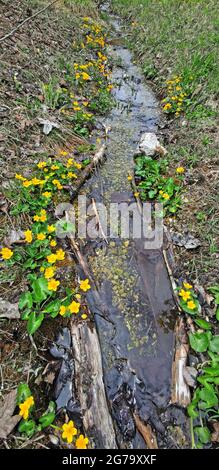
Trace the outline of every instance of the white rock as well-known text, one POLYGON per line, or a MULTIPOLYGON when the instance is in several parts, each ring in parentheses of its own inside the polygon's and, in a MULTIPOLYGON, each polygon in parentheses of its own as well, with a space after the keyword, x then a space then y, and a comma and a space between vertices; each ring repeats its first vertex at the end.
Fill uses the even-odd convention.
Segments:
POLYGON ((137 154, 144 154, 148 156, 152 156, 156 154, 157 153, 161 153, 159 154, 164 155, 168 152, 161 145, 155 133, 149 132, 147 132, 142 135, 141 139, 137 148, 137 154))

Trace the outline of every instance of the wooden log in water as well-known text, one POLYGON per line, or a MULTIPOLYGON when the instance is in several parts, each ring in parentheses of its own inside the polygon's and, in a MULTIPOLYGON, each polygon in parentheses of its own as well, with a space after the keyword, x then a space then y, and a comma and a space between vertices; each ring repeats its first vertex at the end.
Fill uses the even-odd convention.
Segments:
POLYGON ((189 387, 185 380, 184 375, 184 368, 186 368, 189 349, 188 339, 185 327, 185 322, 183 317, 179 317, 177 320, 175 330, 175 356, 172 368, 172 392, 171 403, 179 405, 183 407, 187 407, 191 400, 191 396, 189 387))
POLYGON ((75 385, 80 403, 82 414, 83 424, 85 432, 88 436, 92 436, 98 448, 109 449, 117 449, 115 433, 111 416, 108 407, 103 379, 103 372, 100 346, 98 337, 95 326, 91 329, 90 325, 84 322, 77 324, 72 321, 71 325, 72 345, 75 364, 75 385))

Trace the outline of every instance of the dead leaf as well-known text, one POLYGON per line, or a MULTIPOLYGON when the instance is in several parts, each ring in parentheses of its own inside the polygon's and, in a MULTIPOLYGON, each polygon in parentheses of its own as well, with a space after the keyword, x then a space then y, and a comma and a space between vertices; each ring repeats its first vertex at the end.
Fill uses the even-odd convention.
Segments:
POLYGON ((20 317, 19 309, 18 308, 18 304, 11 304, 11 303, 0 298, 0 318, 17 319, 21 318, 20 317))
POLYGON ((16 405, 17 389, 13 390, 4 397, 4 399, 3 403, 0 407, 0 438, 2 439, 6 439, 7 437, 21 419, 20 415, 13 415, 16 405))
POLYGON ((58 124, 47 119, 45 119, 39 118, 39 121, 42 126, 43 124, 43 132, 46 136, 47 135, 51 132, 53 128, 59 128, 60 126, 58 124))
POLYGON ((6 214, 8 209, 8 205, 7 201, 2 193, 0 193, 0 211, 6 214))
POLYGON ((24 235, 22 231, 20 230, 14 230, 12 229, 9 234, 4 240, 5 244, 11 246, 12 244, 20 242, 24 237, 24 235))
POLYGON ((197 370, 193 367, 187 366, 183 368, 183 375, 186 382, 188 386, 192 387, 193 389, 196 385, 196 378, 198 374, 197 370))
POLYGON ((214 442, 219 442, 219 422, 217 422, 211 421, 211 423, 213 427, 215 432, 212 433, 211 437, 211 441, 214 442))
POLYGON ((201 246, 201 242, 196 238, 188 232, 183 234, 182 233, 174 232, 172 234, 171 232, 171 237, 173 244, 182 247, 184 247, 189 250, 191 249, 195 249, 201 246))

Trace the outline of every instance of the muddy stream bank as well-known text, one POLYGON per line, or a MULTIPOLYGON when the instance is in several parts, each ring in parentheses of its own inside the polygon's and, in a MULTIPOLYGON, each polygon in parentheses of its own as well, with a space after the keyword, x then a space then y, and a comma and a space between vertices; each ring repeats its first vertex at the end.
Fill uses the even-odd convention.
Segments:
MULTIPOLYGON (((127 448, 146 448, 145 440, 136 428, 134 417, 136 413, 145 423, 149 423, 155 431, 159 447, 179 447, 183 440, 181 428, 187 425, 183 410, 170 404, 171 394, 172 366, 174 350, 174 328, 176 317, 176 307, 162 249, 145 249, 143 239, 122 239, 111 233, 110 237, 88 240, 86 244, 81 245, 81 249, 91 272, 98 292, 98 297, 93 289, 87 293, 88 304, 94 318, 94 324, 88 323, 86 328, 96 328, 100 344, 103 373, 108 412, 112 419, 115 438, 112 442, 112 447, 127 448)), ((109 116, 102 121, 102 125, 110 128, 107 140, 106 159, 81 190, 80 195, 86 195, 90 202, 93 198, 97 205, 101 202, 107 207, 114 202, 133 203, 135 199, 128 176, 133 170, 133 156, 142 133, 149 131, 157 133, 159 129, 159 107, 155 96, 145 83, 140 70, 134 63, 130 52, 123 46, 120 22, 117 18, 111 17, 112 31, 112 42, 108 52, 114 59, 112 74, 115 104, 109 116)), ((66 328, 59 336, 58 345, 54 346, 52 352, 58 358, 62 359, 62 365, 56 385, 55 394, 59 408, 65 407, 72 419, 80 421, 83 415, 77 393, 75 366, 71 351, 71 334, 66 328)), ((82 385, 87 395, 87 408, 92 401, 92 391, 91 382, 95 382, 95 376, 89 377, 90 370, 84 363, 87 379, 82 385)), ((100 430, 93 427, 88 433, 93 439, 97 448, 103 448, 106 442, 100 430)), ((80 265, 77 270, 82 273, 80 265)), ((95 362, 97 358, 90 358, 95 362)))

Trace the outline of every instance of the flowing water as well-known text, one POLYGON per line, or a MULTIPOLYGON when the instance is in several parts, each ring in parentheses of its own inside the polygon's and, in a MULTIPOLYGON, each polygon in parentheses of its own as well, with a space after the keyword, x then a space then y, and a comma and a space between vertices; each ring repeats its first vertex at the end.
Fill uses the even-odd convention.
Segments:
MULTIPOLYGON (((119 435, 120 445, 129 445, 135 447, 145 447, 141 438, 135 430, 131 409, 135 407, 142 418, 151 422, 161 434, 165 431, 159 415, 167 406, 170 400, 173 345, 174 303, 170 284, 161 249, 153 249, 145 250, 142 240, 133 239, 129 240, 109 238, 108 243, 94 241, 89 243, 85 251, 89 266, 99 290, 101 301, 99 306, 91 291, 88 295, 88 301, 95 318, 101 346, 104 371, 104 378, 107 395, 112 406, 113 414, 119 435)), ((111 23, 114 30, 115 45, 110 47, 109 52, 115 63, 112 74, 116 104, 109 116, 104 121, 104 125, 111 128, 107 141, 106 160, 82 191, 97 202, 102 202, 108 207, 111 202, 135 202, 130 182, 127 178, 129 172, 133 170, 133 156, 142 133, 149 131, 157 132, 159 113, 158 103, 153 93, 145 84, 140 70, 134 63, 130 52, 120 44, 120 26, 118 20, 114 18, 111 23)))

